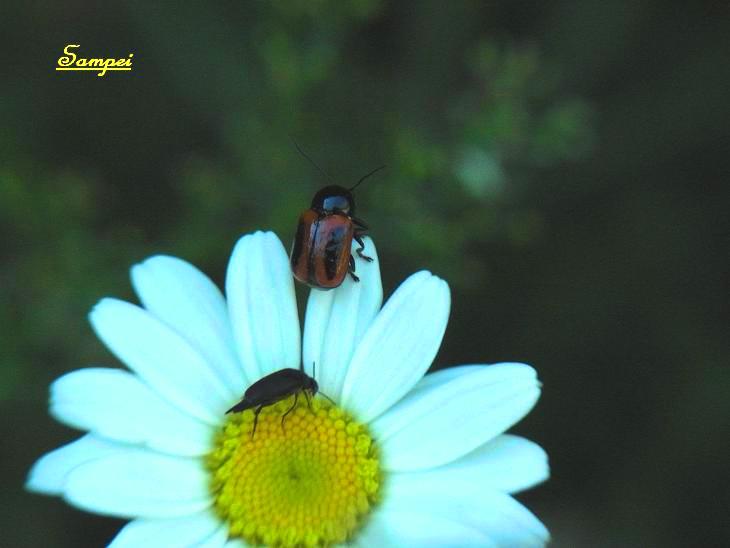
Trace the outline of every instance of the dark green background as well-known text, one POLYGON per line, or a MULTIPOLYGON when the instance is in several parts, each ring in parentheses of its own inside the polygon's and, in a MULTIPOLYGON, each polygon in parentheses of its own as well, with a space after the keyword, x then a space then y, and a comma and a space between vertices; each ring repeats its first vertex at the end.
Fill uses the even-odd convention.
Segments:
POLYGON ((726 2, 597 1, 514 2, 395 2, 335 1, 180 3, 163 9, 148 2, 4 2, 0 8, 0 391, 2 487, 1 542, 4 546, 86 546, 108 542, 121 522, 74 511, 58 499, 26 494, 21 488, 27 470, 39 455, 78 435, 46 416, 47 386, 57 375, 88 364, 116 364, 87 326, 86 313, 104 295, 132 298, 128 266, 155 252, 172 253, 194 262, 221 283, 230 250, 240 234, 260 228, 273 229, 289 245, 298 215, 324 180, 295 151, 287 136, 292 133, 327 172, 347 185, 382 162, 389 167, 357 190, 359 214, 370 223, 379 251, 387 295, 410 272, 426 267, 449 280, 454 294, 451 321, 435 366, 520 359, 536 366, 545 387, 535 411, 514 429, 545 446, 552 460, 552 479, 545 485, 520 497, 551 529, 556 546, 707 546, 728 543, 730 425, 729 272, 730 10, 726 2), (58 73, 52 69, 66 44, 79 43, 88 56, 135 56, 132 73, 58 73))

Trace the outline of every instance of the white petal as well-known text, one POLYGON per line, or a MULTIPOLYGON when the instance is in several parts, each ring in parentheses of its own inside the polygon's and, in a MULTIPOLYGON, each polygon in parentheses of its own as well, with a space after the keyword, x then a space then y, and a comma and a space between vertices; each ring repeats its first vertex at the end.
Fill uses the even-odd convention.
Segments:
POLYGON ((424 469, 448 463, 466 454, 503 432, 527 414, 537 401, 540 390, 534 369, 524 364, 499 364, 482 367, 442 383, 437 383, 408 395, 374 422, 371 426, 380 444, 386 469, 401 471, 424 469))
POLYGON ((493 545, 486 535, 471 527, 435 514, 426 514, 410 511, 406 509, 392 510, 380 509, 371 518, 357 540, 357 545, 364 547, 393 548, 415 547, 422 548, 446 548, 489 547, 493 545))
POLYGON ((548 479, 549 471, 547 454, 540 446, 522 437, 505 434, 501 435, 462 457, 445 465, 419 472, 399 473, 398 476, 404 481, 409 478, 415 482, 428 481, 439 476, 447 478, 462 478, 467 481, 472 481, 485 488, 510 493, 515 493, 529 488, 548 479))
POLYGON ((70 503, 85 510, 100 514, 131 518, 141 517, 156 518, 183 516, 201 511, 212 504, 208 490, 209 473, 205 470, 201 459, 169 456, 142 449, 129 449, 82 464, 74 469, 68 476, 64 490, 64 498, 70 503))
POLYGON ((477 365, 464 365, 448 367, 439 370, 428 374, 418 381, 411 392, 411 394, 418 390, 429 388, 438 384, 442 384, 452 380, 462 375, 471 373, 479 369, 484 367, 484 363, 477 365))
POLYGON ((171 328, 143 309, 123 301, 106 298, 95 306, 90 315, 91 322, 99 337, 117 357, 138 374, 140 378, 166 399, 191 415, 214 425, 219 424, 223 415, 232 402, 231 393, 206 362, 185 339, 171 328))
POLYGON ((360 421, 367 422, 378 416, 405 395, 425 373, 431 364, 439 348, 447 323, 450 306, 449 286, 442 280, 423 270, 411 276, 392 295, 366 332, 356 350, 347 372, 343 387, 341 404, 353 412, 360 421))
POLYGON ((210 536, 198 545, 196 545, 196 548, 221 548, 225 547, 227 543, 228 533, 228 528, 227 524, 223 524, 210 536))
POLYGON ((207 424, 184 413, 164 400, 134 375, 122 370, 105 368, 89 368, 72 372, 57 379, 51 386, 50 412, 58 420, 70 426, 91 431, 101 436, 122 442, 145 445, 158 450, 186 456, 202 455, 210 451, 213 433, 213 429, 207 424))
MULTIPOLYGON (((311 289, 307 305, 304 332, 303 363, 309 374, 313 374, 312 363, 316 363, 316 379, 322 392, 335 400, 339 399, 348 365, 358 343, 376 315, 382 304, 382 286, 378 259, 375 247, 370 238, 364 238, 365 247, 364 254, 373 258, 371 263, 356 257, 357 273, 361 282, 354 282, 348 275, 340 287, 329 291, 311 289)), ((353 256, 357 257, 354 251, 358 244, 353 243, 353 256)))
POLYGON ((224 548, 247 548, 249 545, 242 540, 240 539, 232 539, 234 540, 230 540, 226 543, 224 548))
POLYGON ((200 513, 173 518, 159 519, 135 519, 122 528, 108 548, 187 548, 193 546, 223 547, 225 543, 228 529, 212 511, 207 510, 200 513), (221 529, 223 534, 221 539, 221 529))
POLYGON ((425 523, 436 517, 456 522, 479 531, 484 535, 496 546, 505 548, 543 546, 549 538, 549 533, 543 524, 526 508, 507 494, 485 488, 477 482, 463 476, 439 474, 432 476, 427 473, 421 473, 421 481, 415 481, 413 475, 394 474, 389 478, 388 489, 388 496, 382 508, 382 512, 414 512, 428 518, 425 523))
POLYGON ((104 440, 92 435, 85 435, 77 440, 52 451, 44 455, 35 463, 31 469, 25 486, 27 490, 50 495, 58 495, 62 494, 68 474, 77 467, 82 464, 122 450, 123 446, 119 444, 104 440))
POLYGON ((239 356, 247 378, 253 382, 270 373, 283 368, 299 368, 301 340, 293 280, 287 255, 280 240, 271 232, 257 232, 240 238, 233 251, 226 275, 226 290, 229 313, 239 356))
POLYGON ((131 273, 133 285, 145 308, 176 330, 203 356, 220 377, 222 381, 231 391, 232 397, 238 397, 247 384, 236 353, 225 300, 221 292, 208 277, 192 265, 178 258, 160 255, 150 258, 132 268, 131 273))

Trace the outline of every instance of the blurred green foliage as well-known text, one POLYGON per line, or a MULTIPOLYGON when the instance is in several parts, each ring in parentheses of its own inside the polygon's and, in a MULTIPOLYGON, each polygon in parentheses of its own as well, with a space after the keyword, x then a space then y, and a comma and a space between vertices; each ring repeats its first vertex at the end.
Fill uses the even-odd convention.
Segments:
POLYGON ((727 532, 703 523, 723 523, 730 501, 709 478, 725 477, 729 435, 727 322, 729 163, 727 151, 728 8, 717 5, 647 2, 531 3, 320 1, 228 3, 108 3, 93 10, 82 3, 7 3, 0 7, 2 78, 0 82, 0 323, 0 403, 3 414, 4 495, 17 513, 2 515, 9 546, 100 544, 109 539, 119 523, 78 513, 61 502, 20 493, 19 487, 34 458, 75 435, 45 416, 47 383, 62 373, 87 364, 116 364, 89 330, 84 314, 104 295, 134 299, 127 276, 129 266, 153 253, 168 252, 194 262, 221 284, 229 251, 240 234, 260 228, 274 229, 288 246, 299 214, 325 180, 293 149, 291 134, 335 181, 348 185, 379 164, 388 166, 357 189, 358 214, 370 224, 381 258, 387 293, 411 271, 425 267, 448 279, 454 292, 452 320, 436 367, 477 361, 524 360, 537 366, 547 391, 536 411, 517 429, 545 446, 553 461, 554 479, 523 497, 553 532, 557 545, 718 545, 727 532), (51 67, 69 40, 98 55, 136 53, 131 74, 56 74, 51 67))

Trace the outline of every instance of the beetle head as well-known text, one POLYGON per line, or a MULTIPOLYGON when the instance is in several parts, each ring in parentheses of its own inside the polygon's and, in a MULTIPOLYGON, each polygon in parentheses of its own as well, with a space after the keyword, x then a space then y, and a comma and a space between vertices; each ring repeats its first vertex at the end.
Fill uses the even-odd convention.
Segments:
POLYGON ((316 394, 318 391, 318 385, 317 381, 313 378, 312 377, 308 377, 304 389, 310 391, 312 395, 316 394))
POLYGON ((340 213, 350 216, 354 214, 355 207, 353 195, 348 189, 337 185, 331 185, 323 188, 316 193, 312 201, 311 208, 320 211, 327 213, 340 213))

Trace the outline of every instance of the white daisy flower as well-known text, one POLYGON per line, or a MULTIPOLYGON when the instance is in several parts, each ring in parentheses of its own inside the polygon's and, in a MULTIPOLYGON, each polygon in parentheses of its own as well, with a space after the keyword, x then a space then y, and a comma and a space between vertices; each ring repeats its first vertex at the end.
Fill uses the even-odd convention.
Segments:
POLYGON ((406 279, 381 309, 382 289, 376 251, 368 238, 366 252, 375 262, 358 261, 359 284, 348 279, 336 291, 310 291, 302 346, 293 281, 285 248, 272 232, 243 236, 233 251, 226 278, 226 299, 207 277, 184 260, 157 255, 132 268, 132 281, 143 307, 107 297, 95 306, 89 318, 98 336, 130 370, 90 367, 61 376, 51 387, 50 412, 59 421, 88 432, 83 437, 42 457, 32 468, 26 487, 35 492, 59 496, 83 510, 132 520, 113 539, 111 547, 202 546, 206 547, 347 545, 364 547, 475 546, 542 546, 549 538, 545 526, 511 496, 548 478, 547 456, 539 446, 521 437, 502 434, 534 407, 541 389, 533 368, 520 363, 457 366, 425 376, 440 345, 449 316, 450 296, 447 283, 425 270, 406 279), (320 390, 336 403, 317 396, 310 407, 303 401, 281 422, 292 398, 263 409, 252 437, 253 411, 225 414, 252 383, 281 368, 298 368, 302 359, 310 376, 314 363, 320 390))

